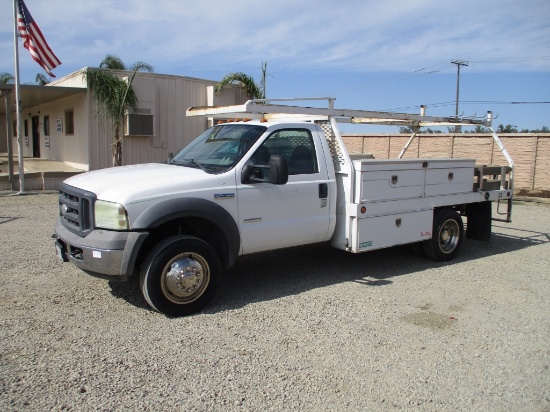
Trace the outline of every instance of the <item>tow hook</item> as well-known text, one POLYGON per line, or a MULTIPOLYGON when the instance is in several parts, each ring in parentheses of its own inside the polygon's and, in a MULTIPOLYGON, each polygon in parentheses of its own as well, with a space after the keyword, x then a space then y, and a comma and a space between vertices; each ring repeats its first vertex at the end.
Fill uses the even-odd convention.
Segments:
POLYGON ((53 234, 51 237, 53 238, 51 239, 55 239, 55 244, 56 254, 59 259, 63 262, 69 262, 69 259, 67 255, 67 248, 64 242, 61 241, 57 235, 53 234))

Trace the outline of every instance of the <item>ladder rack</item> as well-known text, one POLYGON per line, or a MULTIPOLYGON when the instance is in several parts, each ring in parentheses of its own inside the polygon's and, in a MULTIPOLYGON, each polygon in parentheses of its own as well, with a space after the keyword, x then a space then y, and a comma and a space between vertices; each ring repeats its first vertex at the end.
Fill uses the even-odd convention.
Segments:
POLYGON ((186 116, 206 116, 216 119, 236 119, 297 120, 318 121, 360 124, 379 124, 391 126, 408 126, 413 129, 413 133, 401 152, 399 158, 403 156, 411 142, 418 133, 421 127, 432 126, 483 126, 489 128, 494 139, 507 161, 509 167, 513 169, 514 163, 500 139, 492 128, 493 113, 489 110, 484 118, 474 117, 463 117, 453 116, 445 117, 425 115, 425 106, 421 106, 421 114, 415 114, 347 109, 334 109, 335 98, 327 97, 309 98, 254 99, 240 105, 191 107, 186 111, 186 116), (286 104, 275 104, 271 102, 297 102, 299 101, 328 101, 328 107, 297 106, 286 104))
POLYGON ((348 109, 334 109, 334 98, 324 97, 322 98, 257 99, 250 100, 240 105, 191 107, 186 111, 186 116, 207 116, 213 118, 257 119, 278 120, 282 119, 307 120, 312 121, 333 118, 338 122, 344 123, 367 124, 379 124, 395 126, 409 126, 413 127, 436 126, 451 126, 462 125, 491 127, 492 121, 492 112, 488 112, 484 118, 451 116, 447 117, 431 116, 426 116, 424 106, 421 110, 421 114, 416 114, 348 109), (272 102, 310 101, 311 100, 327 100, 329 106, 325 108, 321 107, 299 106, 284 104, 273 104, 272 102))

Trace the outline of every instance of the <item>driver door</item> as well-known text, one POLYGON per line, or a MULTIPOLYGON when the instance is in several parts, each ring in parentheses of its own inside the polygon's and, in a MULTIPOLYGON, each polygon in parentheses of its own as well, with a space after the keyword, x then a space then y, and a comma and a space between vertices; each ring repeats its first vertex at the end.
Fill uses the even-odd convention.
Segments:
POLYGON ((328 235, 329 224, 328 189, 329 180, 326 167, 319 167, 325 163, 319 161, 315 147, 313 134, 318 133, 314 125, 310 127, 290 128, 273 132, 250 158, 255 164, 267 163, 271 155, 281 155, 287 160, 289 172, 288 182, 282 186, 266 183, 237 184, 237 194, 242 247, 243 254, 324 241, 328 235))

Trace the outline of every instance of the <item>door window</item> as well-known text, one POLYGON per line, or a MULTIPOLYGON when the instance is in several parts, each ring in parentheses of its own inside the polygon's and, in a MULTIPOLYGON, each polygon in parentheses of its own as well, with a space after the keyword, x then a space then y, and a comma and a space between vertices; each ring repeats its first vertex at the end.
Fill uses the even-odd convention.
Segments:
POLYGON ((260 146, 251 158, 258 164, 267 164, 271 155, 279 155, 285 158, 288 164, 289 175, 306 174, 313 174, 319 172, 313 139, 310 131, 306 129, 284 129, 275 132, 260 146))

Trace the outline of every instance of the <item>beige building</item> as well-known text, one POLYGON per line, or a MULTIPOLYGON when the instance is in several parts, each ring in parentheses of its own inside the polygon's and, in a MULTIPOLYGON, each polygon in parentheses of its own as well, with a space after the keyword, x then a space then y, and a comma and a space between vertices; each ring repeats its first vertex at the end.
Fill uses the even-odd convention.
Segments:
MULTIPOLYGON (((86 81, 85 68, 57 80, 46 86, 21 85, 23 157, 55 160, 77 169, 88 171, 108 167, 112 165, 111 149, 114 133, 113 125, 105 119, 91 95, 86 81)), ((226 88, 219 96, 214 93, 215 81, 180 76, 138 72, 132 84, 138 98, 138 109, 133 113, 125 115, 123 137, 123 165, 165 161, 171 153, 176 153, 207 128, 207 120, 203 118, 186 118, 185 113, 187 107, 243 103, 247 96, 237 87, 226 88)), ((15 122, 15 98, 14 85, 0 85, 0 118, 0 153, 12 152, 14 160, 19 156, 15 122)), ((131 72, 117 71, 119 78, 129 76, 131 72)))

